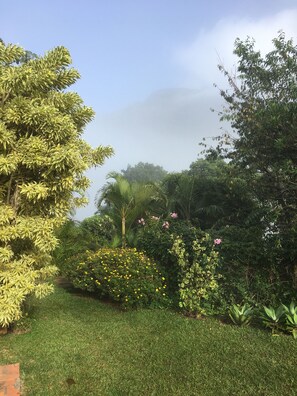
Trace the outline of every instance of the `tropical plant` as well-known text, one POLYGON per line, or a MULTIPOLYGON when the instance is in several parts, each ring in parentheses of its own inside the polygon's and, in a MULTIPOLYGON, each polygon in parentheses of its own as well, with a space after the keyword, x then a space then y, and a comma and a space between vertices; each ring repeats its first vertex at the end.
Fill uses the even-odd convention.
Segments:
POLYGON ((58 243, 53 231, 63 223, 69 210, 86 202, 83 194, 90 182, 83 174, 90 166, 102 164, 105 158, 112 154, 112 149, 107 147, 92 148, 81 139, 84 127, 93 117, 93 110, 83 105, 81 98, 74 92, 64 91, 79 78, 79 72, 69 67, 71 60, 68 50, 62 47, 56 48, 42 57, 28 59, 24 62, 25 51, 17 45, 5 45, 0 42, 0 326, 6 326, 22 317, 22 306, 27 297, 33 294, 39 298, 47 294, 54 288, 47 281, 56 273, 56 267, 52 265, 50 254, 58 243))
POLYGON ((229 316, 233 323, 240 326, 244 326, 249 324, 252 318, 253 312, 253 307, 248 304, 239 305, 235 304, 233 304, 229 309, 229 316))
POLYGON ((290 332, 291 332, 294 338, 296 339, 297 337, 297 305, 292 301, 290 305, 288 306, 287 306, 283 304, 283 306, 285 313, 286 320, 285 323, 285 329, 290 332))
POLYGON ((264 306, 262 311, 260 315, 263 324, 267 327, 271 329, 273 334, 279 330, 282 330, 283 328, 285 314, 285 310, 283 305, 281 303, 278 308, 268 307, 264 306))
POLYGON ((98 210, 102 212, 107 212, 121 231, 122 241, 122 247, 126 247, 126 234, 131 228, 137 218, 144 214, 145 210, 147 210, 150 203, 153 197, 154 191, 154 186, 150 184, 142 184, 134 182, 130 182, 120 175, 118 174, 112 173, 107 176, 113 179, 113 182, 109 182, 98 192, 96 200, 98 210))
POLYGON ((258 219, 264 214, 259 212, 258 202, 255 199, 243 175, 232 165, 220 159, 212 160, 208 158, 197 160, 190 165, 190 169, 179 173, 175 173, 167 175, 162 184, 162 188, 167 197, 167 205, 170 211, 175 211, 179 213, 180 218, 188 221, 204 230, 216 229, 221 228, 226 225, 238 225, 247 227, 254 224, 259 225, 258 219))

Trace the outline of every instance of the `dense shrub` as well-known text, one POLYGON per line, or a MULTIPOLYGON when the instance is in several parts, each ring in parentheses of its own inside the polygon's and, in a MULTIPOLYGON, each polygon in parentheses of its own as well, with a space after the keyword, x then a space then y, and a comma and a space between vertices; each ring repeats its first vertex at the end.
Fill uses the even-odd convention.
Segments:
POLYGON ((160 305, 165 303, 166 299, 166 288, 165 279, 153 261, 140 252, 135 249, 119 249, 103 248, 95 252, 88 251, 73 258, 68 260, 65 270, 65 274, 71 281, 75 287, 97 293, 101 297, 105 297, 118 302, 125 307, 144 307, 152 305, 160 305))
POLYGON ((105 215, 103 216, 95 215, 85 219, 81 222, 69 220, 58 230, 57 235, 59 241, 59 245, 55 250, 53 255, 57 266, 63 271, 64 264, 67 259, 81 253, 85 252, 86 250, 95 251, 102 247, 109 245, 114 237, 115 229, 113 222, 109 216, 105 215))
POLYGON ((170 252, 173 244, 173 237, 180 236, 191 259, 193 257, 192 244, 195 239, 201 237, 203 233, 198 229, 192 226, 189 222, 179 220, 173 216, 169 216, 168 218, 160 218, 152 216, 152 217, 140 222, 137 234, 137 248, 145 252, 146 255, 158 262, 167 280, 169 292, 172 296, 178 292, 178 278, 179 268, 177 258, 170 252))
POLYGON ((110 216, 106 215, 93 215, 93 216, 86 218, 80 223, 80 227, 82 231, 89 232, 93 238, 93 242, 97 244, 97 247, 102 247, 106 246, 110 244, 114 237, 116 232, 116 228, 114 223, 110 216))
POLYGON ((177 237, 174 241, 171 252, 177 257, 179 268, 178 276, 179 284, 179 306, 189 313, 197 315, 211 313, 214 311, 209 302, 218 289, 218 281, 219 275, 216 270, 219 264, 219 254, 214 245, 222 243, 220 239, 212 240, 209 234, 205 234, 205 236, 199 240, 194 240, 192 246, 193 256, 191 259, 185 248, 185 244, 181 238, 177 237))
POLYGON ((221 237, 223 242, 220 246, 220 271, 223 276, 219 281, 222 304, 230 305, 234 303, 238 304, 244 302, 254 305, 274 305, 280 303, 284 298, 288 301, 293 298, 291 285, 285 273, 281 274, 279 265, 277 241, 273 241, 273 237, 264 236, 260 227, 249 227, 229 226, 221 229, 217 232, 221 237))

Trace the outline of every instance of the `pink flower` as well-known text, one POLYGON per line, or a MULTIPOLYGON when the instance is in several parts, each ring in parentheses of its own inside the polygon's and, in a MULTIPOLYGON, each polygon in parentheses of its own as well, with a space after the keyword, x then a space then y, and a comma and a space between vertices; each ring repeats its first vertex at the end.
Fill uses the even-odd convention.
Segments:
POLYGON ((178 214, 176 212, 172 212, 171 214, 170 212, 170 217, 174 219, 178 218, 178 214))
POLYGON ((214 244, 216 245, 220 245, 222 242, 222 240, 220 239, 214 239, 214 244))
POLYGON ((168 229, 169 227, 169 222, 165 221, 162 226, 164 229, 168 229))
POLYGON ((145 220, 142 218, 138 220, 138 224, 143 225, 145 225, 145 220))

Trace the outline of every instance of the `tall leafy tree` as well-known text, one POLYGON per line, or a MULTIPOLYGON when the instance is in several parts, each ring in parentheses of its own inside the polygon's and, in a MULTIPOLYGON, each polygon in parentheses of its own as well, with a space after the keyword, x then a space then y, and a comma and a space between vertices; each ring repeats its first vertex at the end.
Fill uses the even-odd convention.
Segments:
POLYGON ((251 214, 257 207, 257 203, 250 191, 247 183, 234 166, 220 159, 199 159, 192 163, 189 170, 178 173, 169 174, 163 182, 163 189, 166 193, 171 211, 177 211, 180 218, 187 220, 206 231, 212 228, 219 228, 225 225, 243 225, 247 220, 251 220, 251 214))
POLYGON ((187 220, 192 220, 192 211, 195 199, 194 189, 194 185, 195 181, 194 177, 190 176, 187 171, 182 172, 169 174, 165 179, 162 184, 163 190, 167 197, 167 203, 166 212, 173 211, 178 213, 180 218, 187 220))
POLYGON ((245 41, 236 40, 234 53, 238 56, 238 74, 236 78, 221 67, 230 84, 230 89, 221 92, 226 104, 222 117, 230 121, 232 127, 236 134, 232 139, 232 145, 227 155, 237 167, 244 171, 250 187, 254 191, 257 198, 266 209, 266 217, 267 233, 272 232, 278 237, 278 243, 283 247, 282 256, 282 263, 295 268, 295 279, 297 287, 297 268, 296 264, 297 254, 296 244, 297 240, 297 94, 297 49, 292 40, 286 40, 284 34, 280 33, 278 37, 273 40, 274 49, 264 56, 256 50, 254 41, 250 38, 245 41))
POLYGON ((90 183, 83 173, 91 166, 102 164, 105 158, 112 154, 112 149, 108 147, 100 147, 93 149, 81 139, 84 127, 93 118, 93 110, 83 105, 81 98, 77 94, 65 90, 79 78, 79 73, 74 69, 69 67, 71 60, 68 50, 62 47, 49 51, 45 56, 23 60, 27 52, 15 45, 5 45, 0 41, 0 326, 5 326, 21 317, 23 304, 27 296, 31 294, 41 297, 53 290, 48 280, 55 272, 55 267, 51 265, 51 252, 57 243, 54 233, 55 228, 63 223, 69 210, 86 202, 83 193, 90 183))
POLYGON ((139 162, 139 163, 133 166, 129 164, 125 170, 120 171, 124 178, 131 182, 147 183, 152 182, 159 182, 163 180, 167 175, 167 171, 163 167, 156 165, 148 163, 139 162))

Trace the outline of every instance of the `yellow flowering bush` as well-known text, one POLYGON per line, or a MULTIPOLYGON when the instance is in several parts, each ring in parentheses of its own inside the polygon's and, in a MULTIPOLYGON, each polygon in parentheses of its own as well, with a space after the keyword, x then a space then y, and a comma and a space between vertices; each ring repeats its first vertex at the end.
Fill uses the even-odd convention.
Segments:
POLYGON ((95 292, 101 297, 106 297, 121 304, 125 307, 146 307, 152 305, 162 305, 167 301, 167 297, 165 279, 154 262, 136 249, 108 248, 102 248, 95 252, 88 251, 69 260, 65 268, 65 275, 70 279, 74 286, 84 290, 95 292))

